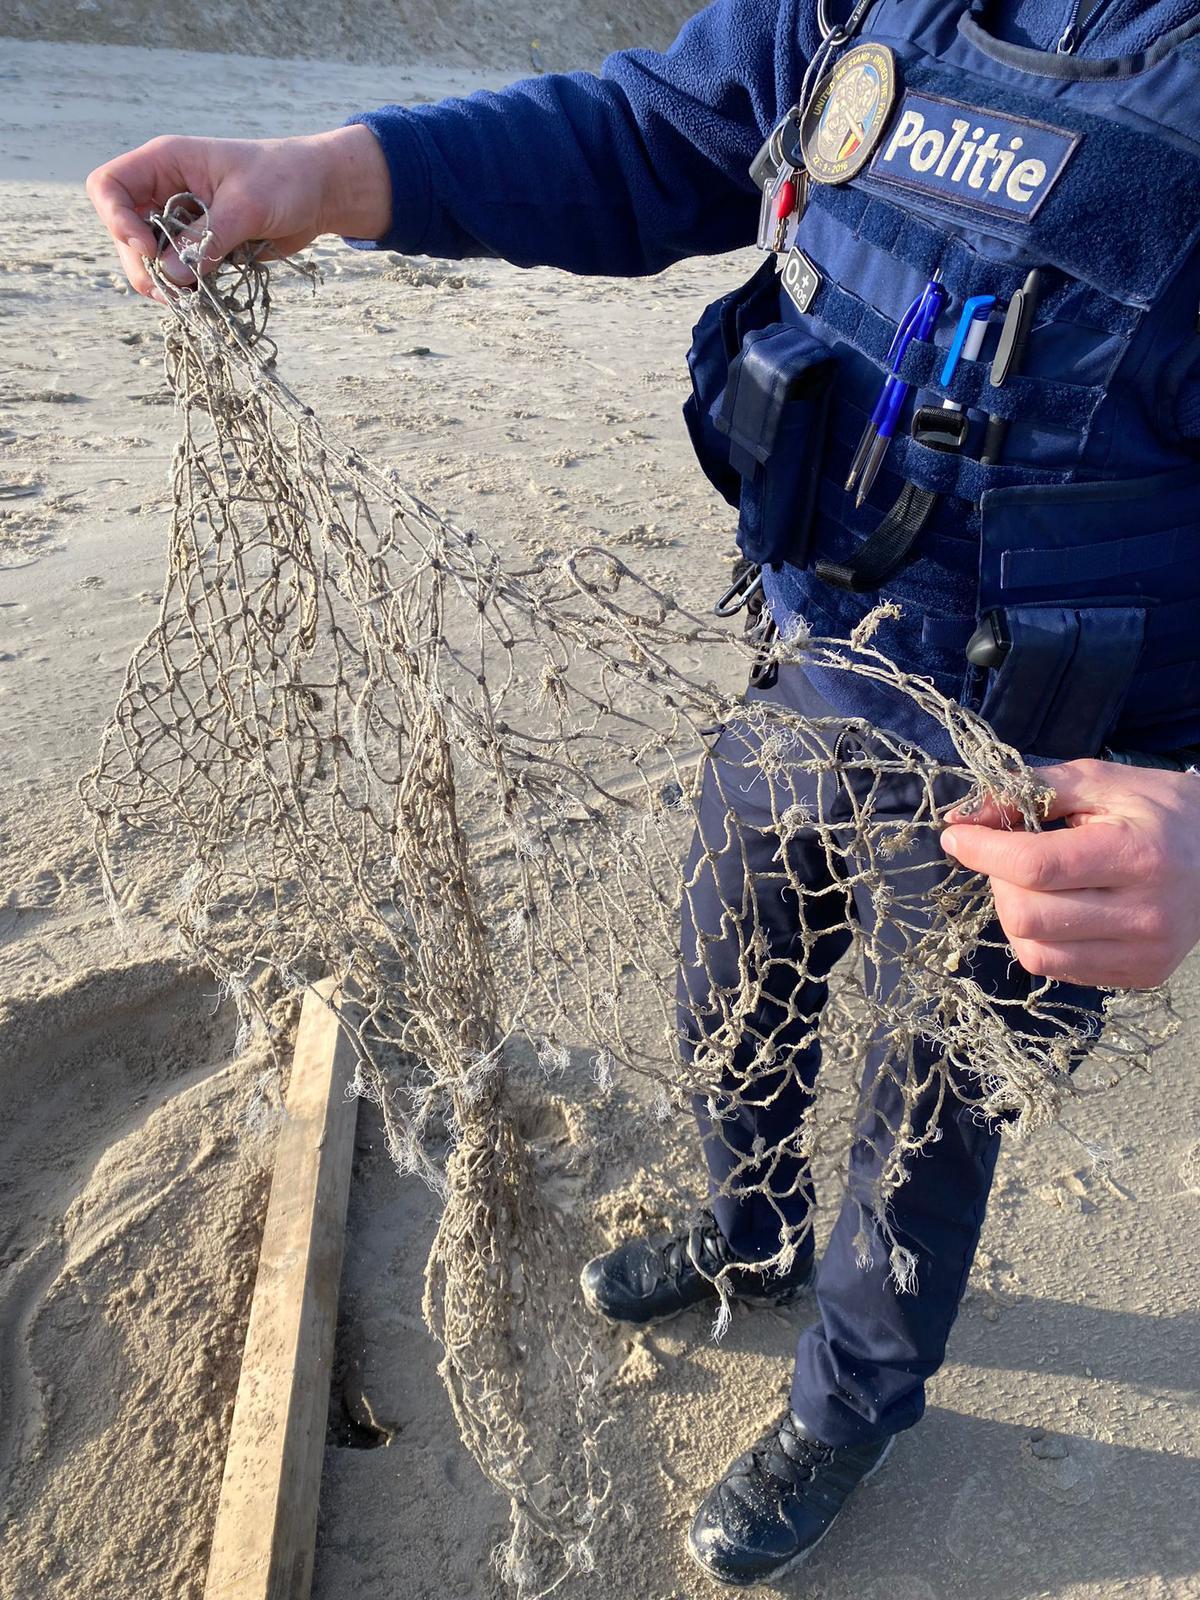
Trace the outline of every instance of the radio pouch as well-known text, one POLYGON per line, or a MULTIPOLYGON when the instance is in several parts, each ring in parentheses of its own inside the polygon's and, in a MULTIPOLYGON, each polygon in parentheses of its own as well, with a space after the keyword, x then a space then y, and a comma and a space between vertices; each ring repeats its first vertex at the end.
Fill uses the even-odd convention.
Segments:
POLYGON ((693 342, 687 358, 693 391, 683 406, 684 419, 695 453, 708 479, 730 505, 738 506, 742 480, 729 464, 727 444, 716 425, 731 364, 739 351, 747 329, 765 325, 779 315, 779 288, 773 255, 743 284, 708 306, 693 331, 693 342))
POLYGON ((1143 644, 1146 609, 1135 605, 1068 607, 1044 605, 1005 607, 1005 628, 1011 642, 1003 663, 992 677, 980 712, 998 736, 1026 754, 1064 761, 1096 756, 1117 719, 1143 644))
POLYGON ((745 557, 761 565, 804 564, 807 557, 835 365, 831 350, 799 325, 778 323, 748 333, 731 367, 715 425, 728 442, 729 463, 740 476, 738 543, 745 557))

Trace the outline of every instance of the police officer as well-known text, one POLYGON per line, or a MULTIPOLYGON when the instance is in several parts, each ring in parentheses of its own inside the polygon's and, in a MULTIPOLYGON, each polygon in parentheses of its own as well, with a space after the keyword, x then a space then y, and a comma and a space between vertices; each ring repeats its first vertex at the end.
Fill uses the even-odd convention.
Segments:
MULTIPOLYGON (((1003 1001, 1049 977, 1066 997, 1095 1006, 1095 985, 1147 987, 1165 980, 1200 937, 1200 779, 1189 770, 1200 735, 1200 320, 1199 6, 1195 0, 783 0, 715 0, 663 55, 638 49, 613 56, 598 75, 564 74, 418 108, 385 107, 317 137, 265 142, 162 137, 95 170, 87 187, 137 291, 155 295, 141 258, 157 251, 146 214, 181 189, 209 202, 215 257, 252 238, 288 254, 329 231, 362 248, 506 259, 601 274, 651 274, 677 259, 761 241, 765 268, 706 314, 697 330, 688 421, 705 472, 738 510, 738 537, 778 624, 802 613, 820 633, 842 634, 884 597, 901 607, 879 640, 895 661, 973 707, 1047 772, 1062 827, 1030 836, 989 811, 954 821, 940 848, 991 879, 999 922, 1021 967, 981 957, 973 975, 1003 1001), (876 405, 890 360, 903 403, 887 423, 876 405), (898 357, 897 331, 923 302, 934 314, 898 357)), ((789 1406, 703 1500, 690 1533, 690 1552, 716 1578, 743 1585, 775 1576, 817 1544, 851 1492, 921 1414, 975 1252, 999 1134, 948 1108, 939 1138, 894 1199, 892 1229, 917 1262, 916 1291, 902 1294, 880 1249, 855 1263, 856 1194, 885 1152, 889 1090, 868 1058, 847 1204, 815 1278, 819 1321, 801 1336, 789 1406)), ((664 1240, 633 1239, 583 1269, 587 1301, 610 1319, 641 1324, 711 1299, 714 1272, 775 1253, 781 1221, 800 1223, 812 1196, 802 1169, 758 1173, 743 1153, 778 1141, 802 1113, 818 1060, 803 1028, 781 1079, 701 1125, 714 1196, 700 1224, 664 1240)), ((712 1021, 710 986, 743 952, 720 907, 741 902, 747 865, 772 955, 794 936, 773 847, 746 861, 719 852, 688 903, 679 994, 683 1047, 694 1050, 712 1021)), ((888 694, 790 669, 750 692, 823 715, 854 715, 943 754, 937 735, 888 694)), ((818 1014, 841 937, 831 928, 801 996, 766 981, 757 1029, 818 1014)), ((802 1257, 786 1279, 747 1273, 737 1291, 747 1302, 794 1298, 815 1274, 802 1257)), ((712 779, 701 804, 693 865, 724 827, 712 779)), ((788 868, 820 885, 824 859, 801 837, 788 868)), ((763 779, 744 796, 748 837, 771 815, 763 779)), ((750 729, 731 728, 715 762, 744 761, 750 729)), ((919 845, 933 885, 945 860, 919 845)))

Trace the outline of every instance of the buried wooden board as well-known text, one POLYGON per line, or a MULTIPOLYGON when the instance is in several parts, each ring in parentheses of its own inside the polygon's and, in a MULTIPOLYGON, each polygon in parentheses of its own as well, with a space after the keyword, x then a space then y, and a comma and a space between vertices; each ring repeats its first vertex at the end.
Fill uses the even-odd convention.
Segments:
POLYGON ((304 1600, 310 1590, 357 1104, 346 1092, 353 1066, 352 1049, 327 1001, 334 990, 328 981, 304 996, 284 1117, 281 1128, 206 1581, 205 1600, 304 1600))

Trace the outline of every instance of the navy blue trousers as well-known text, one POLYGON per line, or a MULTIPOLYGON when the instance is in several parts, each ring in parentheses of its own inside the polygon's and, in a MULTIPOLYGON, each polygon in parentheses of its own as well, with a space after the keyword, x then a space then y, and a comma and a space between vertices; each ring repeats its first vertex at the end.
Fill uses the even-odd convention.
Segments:
MULTIPOLYGON (((806 805, 850 834, 855 800, 870 774, 817 777, 802 771, 766 779, 752 761, 761 735, 739 720, 721 730, 706 777, 687 871, 678 1002, 682 1046, 689 1057, 723 1018, 712 993, 736 990, 745 961, 752 961, 763 992, 756 1014, 746 1019, 726 1075, 729 1101, 715 1095, 716 1121, 698 1096, 696 1106, 717 1223, 734 1252, 746 1260, 765 1259, 779 1250, 781 1224, 802 1224, 815 1197, 805 1162, 787 1145, 804 1112, 821 1063, 815 1025, 828 995, 827 976, 852 941, 845 920, 852 915, 872 936, 881 958, 864 975, 874 997, 883 1001, 900 976, 898 959, 908 935, 877 915, 865 889, 840 882, 838 854, 824 849, 814 829, 789 830, 785 841, 771 821, 787 803, 806 805), (773 1038, 781 1068, 746 1078, 759 1036, 773 1038), (794 883, 804 887, 802 916, 794 883)), ((1001 1135, 952 1094, 940 1106, 940 1138, 917 1159, 888 1207, 893 1236, 916 1257, 917 1288, 901 1292, 891 1278, 888 1249, 874 1226, 869 1266, 859 1265, 855 1244, 863 1219, 855 1198, 868 1201, 900 1111, 900 1094, 875 1050, 868 1046, 862 1068, 858 1122, 849 1157, 847 1193, 816 1277, 819 1321, 799 1339, 791 1404, 805 1425, 829 1445, 854 1445, 911 1427, 923 1414, 925 1383, 939 1367, 978 1243, 1001 1135)), ((973 961, 970 976, 997 997, 1021 999, 1035 982, 1006 951, 982 948, 973 961)), ((934 829, 922 828, 903 856, 905 891, 933 889, 949 870, 934 829)), ((800 670, 785 668, 775 688, 749 697, 780 701, 815 717, 835 715, 800 670)), ((916 777, 889 776, 873 796, 875 817, 911 818, 923 792, 916 777)), ((1056 984, 1055 1000, 1099 1011, 1099 997, 1091 990, 1056 984)), ((845 757, 872 743, 870 734, 847 728, 839 746, 845 757)), ((917 1111, 918 1125, 936 1111, 932 1096, 917 1111)), ((1031 1012, 1020 1012, 1022 1028, 1038 1027, 1031 1012)), ((949 787, 938 804, 960 797, 949 787)))

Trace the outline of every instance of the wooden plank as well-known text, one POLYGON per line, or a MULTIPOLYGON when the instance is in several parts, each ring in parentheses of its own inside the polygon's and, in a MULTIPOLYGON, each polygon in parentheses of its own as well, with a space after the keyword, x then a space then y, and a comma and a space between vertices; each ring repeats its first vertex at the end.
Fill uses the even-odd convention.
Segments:
MULTIPOLYGON (((357 1104, 345 1095, 353 1064, 353 1053, 334 1013, 318 994, 307 993, 302 1004, 284 1120, 280 1132, 205 1589, 205 1600, 305 1600, 310 1591, 357 1104)), ((328 981, 316 987, 326 999, 334 990, 328 981)))

